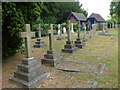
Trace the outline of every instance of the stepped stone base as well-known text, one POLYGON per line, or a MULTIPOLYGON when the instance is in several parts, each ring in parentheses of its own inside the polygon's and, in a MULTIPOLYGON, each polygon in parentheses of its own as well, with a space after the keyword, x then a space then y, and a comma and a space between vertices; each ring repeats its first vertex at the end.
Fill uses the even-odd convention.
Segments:
POLYGON ((82 41, 84 40, 76 39, 75 44, 76 47, 81 48, 86 44, 82 41))
POLYGON ((87 38, 83 38, 83 42, 86 42, 88 39, 87 38))
POLYGON ((47 54, 44 55, 44 59, 41 60, 43 61, 41 61, 43 65, 50 66, 51 67, 55 67, 57 63, 58 64, 62 59, 62 55, 61 57, 55 50, 49 50, 48 49, 47 54))
POLYGON ((74 41, 66 41, 66 45, 64 45, 64 49, 62 49, 62 52, 71 53, 75 52, 78 48, 77 48, 73 42, 74 41))
POLYGON ((14 81, 20 84, 25 88, 34 88, 38 85, 39 85, 41 81, 49 77, 51 75, 49 73, 44 70, 44 69, 40 67, 40 63, 35 60, 37 59, 33 57, 31 58, 25 58, 22 60, 22 64, 20 64, 18 65, 18 69, 15 73, 14 71, 14 74, 11 78, 10 76, 10 80, 14 81))
POLYGON ((37 41, 35 43, 34 47, 39 48, 45 46, 47 46, 43 40, 44 39, 41 38, 37 39, 37 41))
POLYGON ((64 38, 65 37, 59 36, 58 36, 57 40, 63 40, 64 38))

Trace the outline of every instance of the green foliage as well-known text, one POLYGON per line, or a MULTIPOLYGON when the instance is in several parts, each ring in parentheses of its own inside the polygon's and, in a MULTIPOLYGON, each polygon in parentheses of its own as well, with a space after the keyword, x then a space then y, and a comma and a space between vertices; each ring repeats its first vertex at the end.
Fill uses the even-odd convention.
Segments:
POLYGON ((110 7, 110 16, 112 21, 115 22, 120 23, 120 12, 119 14, 120 10, 120 2, 111 2, 110 7))
POLYGON ((27 3, 23 2, 25 3, 18 2, 20 3, 10 2, 12 3, 8 2, 3 2, 2 5, 2 30, 3 28, 2 32, 3 34, 2 38, 3 42, 2 43, 3 47, 2 49, 3 55, 2 53, 3 57, 4 58, 10 56, 13 54, 15 54, 20 47, 21 47, 22 43, 22 39, 19 38, 19 32, 24 31, 24 24, 29 23, 27 24, 32 24, 32 22, 33 22, 37 19, 41 12, 41 10, 43 3, 27 3))
MULTIPOLYGON (((6 57, 11 56, 11 55, 16 53, 19 48, 21 48, 22 43, 22 39, 19 38, 19 32, 24 31, 24 24, 30 24, 31 26, 31 30, 36 32, 36 36, 38 32, 37 32, 36 28, 40 22, 42 28, 43 28, 42 32, 42 36, 47 36, 48 24, 50 24, 50 23, 54 24, 54 29, 57 33, 58 28, 57 24, 60 23, 64 23, 60 25, 63 27, 67 26, 66 25, 65 22, 66 22, 68 15, 69 17, 70 12, 77 12, 82 13, 86 16, 88 15, 87 11, 82 8, 82 4, 81 4, 77 1, 73 0, 73 2, 38 2, 3 2, 2 5, 2 23, 3 43, 2 41, 3 47, 3 58, 6 57), (45 24, 46 22, 47 24, 45 24)), ((75 28, 74 26, 74 30, 77 30, 76 26, 75 28)))

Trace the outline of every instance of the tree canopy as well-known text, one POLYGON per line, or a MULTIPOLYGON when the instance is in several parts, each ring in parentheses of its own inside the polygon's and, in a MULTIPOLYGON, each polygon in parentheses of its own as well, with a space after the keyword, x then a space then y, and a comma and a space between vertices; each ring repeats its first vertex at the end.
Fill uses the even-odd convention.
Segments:
MULTIPOLYGON (((114 22, 120 23, 120 12, 119 14, 120 10, 120 1, 118 2, 111 2, 110 7, 110 13, 111 21, 114 22)), ((109 21, 110 21, 110 20, 109 19, 109 21)))

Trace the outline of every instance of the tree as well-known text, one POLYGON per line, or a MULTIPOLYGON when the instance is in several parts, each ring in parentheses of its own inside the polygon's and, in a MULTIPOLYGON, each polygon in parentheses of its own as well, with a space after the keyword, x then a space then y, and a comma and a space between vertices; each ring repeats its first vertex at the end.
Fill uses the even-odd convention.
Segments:
POLYGON ((19 38, 19 32, 24 30, 24 24, 26 24, 27 23, 32 25, 41 13, 43 7, 43 3, 37 2, 33 2, 29 3, 25 2, 24 3, 18 2, 19 3, 11 2, 12 3, 8 2, 3 2, 2 5, 2 30, 3 28, 2 32, 3 34, 2 39, 2 43, 3 49, 2 47, 3 54, 2 54, 4 59, 4 57, 6 57, 11 56, 11 55, 16 53, 16 52, 20 47, 22 44, 22 39, 19 38))
POLYGON ((112 22, 116 22, 120 23, 120 12, 119 14, 120 10, 120 2, 111 2, 110 7, 110 14, 111 20, 112 22))

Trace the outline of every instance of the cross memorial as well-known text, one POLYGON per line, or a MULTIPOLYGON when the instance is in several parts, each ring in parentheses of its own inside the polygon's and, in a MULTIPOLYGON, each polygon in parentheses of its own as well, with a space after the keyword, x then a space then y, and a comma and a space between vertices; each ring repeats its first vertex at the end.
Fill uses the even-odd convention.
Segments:
POLYGON ((81 24, 80 26, 80 21, 78 21, 78 26, 77 24, 78 30, 78 36, 75 42, 75 46, 79 48, 80 48, 84 47, 82 46, 85 45, 83 41, 84 40, 80 40, 80 28, 81 24))
POLYGON ((38 37, 41 38, 41 31, 42 29, 39 23, 38 28, 38 37))
POLYGON ((10 80, 14 81, 23 85, 21 86, 24 88, 35 88, 38 84, 39 86, 40 82, 50 76, 50 74, 40 67, 40 63, 38 62, 37 62, 36 58, 32 57, 31 54, 31 37, 34 37, 35 35, 35 33, 34 32, 30 32, 30 24, 26 24, 25 27, 25 31, 27 32, 21 32, 19 33, 20 37, 20 38, 24 38, 25 40, 25 45, 27 54, 26 52, 26 58, 22 59, 22 64, 20 64, 18 65, 18 69, 15 73, 14 71, 14 74, 11 78, 10 76, 10 80))
POLYGON ((30 32, 30 24, 26 24, 25 27, 25 31, 27 32, 20 32, 19 36, 20 34, 20 38, 24 38, 25 39, 25 43, 26 47, 25 45, 26 51, 26 58, 31 58, 31 37, 35 37, 35 32, 30 32))
POLYGON ((67 27, 68 33, 67 31, 68 37, 68 41, 66 41, 66 45, 64 45, 64 49, 62 49, 62 52, 71 53, 75 52, 78 48, 77 48, 73 42, 74 41, 71 41, 70 28, 70 20, 68 20, 67 23, 67 27))
POLYGON ((55 67, 57 63, 58 64, 62 58, 63 57, 59 55, 56 51, 56 50, 53 49, 53 24, 51 24, 49 25, 50 29, 48 30, 49 40, 49 51, 48 49, 47 54, 44 54, 44 60, 43 58, 41 62, 43 62, 41 63, 47 66, 55 67))
POLYGON ((67 23, 68 35, 68 41, 71 41, 70 29, 70 20, 67 21, 68 25, 67 23))
POLYGON ((42 29, 40 23, 38 26, 38 37, 39 37, 35 43, 34 47, 35 47, 39 48, 43 46, 47 46, 41 36, 41 31, 42 29))

